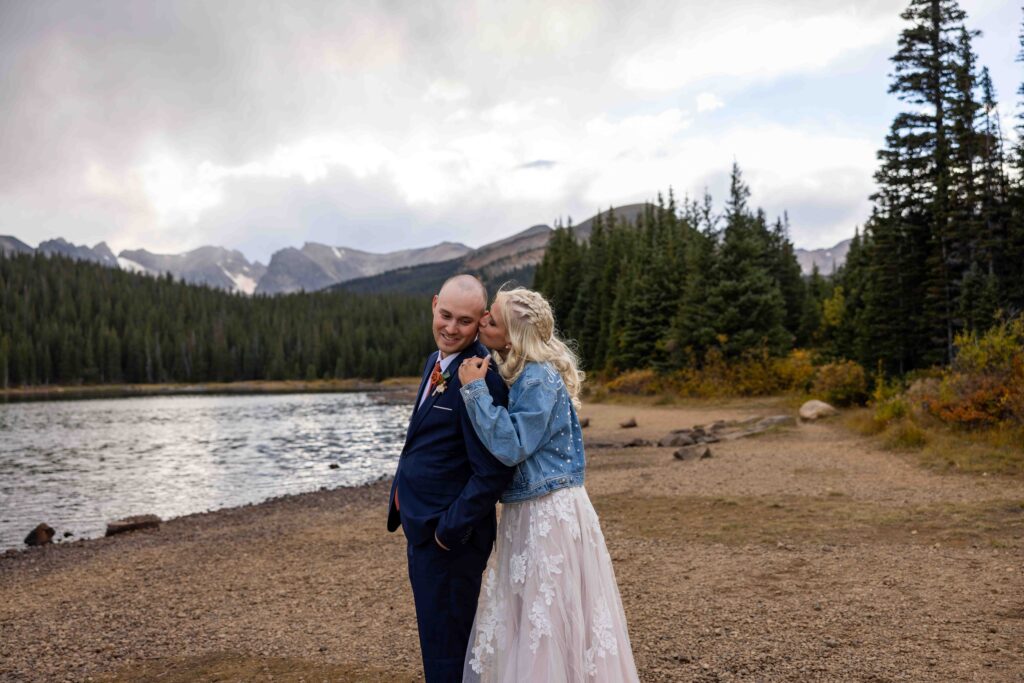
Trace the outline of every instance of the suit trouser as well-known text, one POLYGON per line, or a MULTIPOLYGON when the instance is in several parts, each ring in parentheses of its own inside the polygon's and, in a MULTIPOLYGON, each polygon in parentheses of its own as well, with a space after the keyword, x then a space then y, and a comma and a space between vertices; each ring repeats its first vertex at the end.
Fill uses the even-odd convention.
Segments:
POLYGON ((426 683, 459 683, 462 679, 463 668, 483 576, 490 550, 482 551, 471 543, 445 551, 432 540, 418 546, 408 545, 408 567, 413 593, 426 683))

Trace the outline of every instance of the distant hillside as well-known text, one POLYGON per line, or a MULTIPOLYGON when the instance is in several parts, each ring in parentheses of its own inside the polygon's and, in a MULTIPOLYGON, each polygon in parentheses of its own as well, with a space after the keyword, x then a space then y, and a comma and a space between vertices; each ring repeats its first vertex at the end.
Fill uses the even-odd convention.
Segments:
POLYGON ((274 253, 264 275, 259 281, 255 292, 261 294, 275 294, 301 291, 316 291, 341 282, 369 276, 395 269, 446 261, 463 256, 471 251, 466 245, 449 242, 443 242, 426 248, 404 250, 380 254, 313 243, 305 243, 301 249, 287 248, 274 253))
POLYGON ((844 264, 850 247, 851 238, 840 242, 831 248, 811 250, 796 249, 795 254, 804 275, 810 275, 815 264, 822 275, 829 275, 844 264))
MULTIPOLYGON (((391 292, 427 295, 434 294, 445 279, 457 273, 470 273, 479 276, 491 292, 506 284, 531 286, 536 267, 542 260, 553 229, 540 223, 510 237, 483 246, 459 258, 448 261, 392 270, 370 277, 354 279, 331 288, 364 293, 391 292)), ((633 204, 613 209, 618 221, 634 223, 647 204, 633 204)), ((573 228, 579 241, 587 241, 593 229, 594 215, 573 228)))
POLYGON ((374 276, 350 280, 328 288, 332 290, 341 290, 364 293, 391 292, 418 295, 431 295, 437 292, 439 285, 447 278, 458 273, 471 273, 480 277, 491 292, 510 280, 528 287, 531 283, 536 266, 543 257, 544 249, 550 237, 551 228, 545 225, 537 225, 513 236, 481 247, 460 258, 392 270, 374 276))

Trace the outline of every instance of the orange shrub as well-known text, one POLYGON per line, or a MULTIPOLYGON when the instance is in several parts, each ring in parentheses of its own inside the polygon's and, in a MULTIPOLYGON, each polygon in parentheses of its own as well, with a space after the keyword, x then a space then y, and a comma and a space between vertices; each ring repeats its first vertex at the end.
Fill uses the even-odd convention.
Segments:
POLYGON ((957 355, 952 366, 944 371, 935 396, 928 396, 923 404, 928 411, 946 423, 971 429, 995 426, 1005 422, 1024 424, 1024 316, 995 326, 982 335, 972 332, 959 334, 956 339, 957 355))

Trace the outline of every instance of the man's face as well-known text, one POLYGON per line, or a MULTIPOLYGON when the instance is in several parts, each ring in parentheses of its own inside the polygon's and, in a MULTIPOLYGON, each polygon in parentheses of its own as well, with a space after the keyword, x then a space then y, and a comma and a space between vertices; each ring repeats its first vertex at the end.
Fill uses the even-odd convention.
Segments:
POLYGON ((480 320, 483 313, 483 304, 478 293, 457 288, 444 288, 439 294, 434 296, 432 305, 433 315, 433 333, 438 349, 447 355, 458 353, 467 347, 476 337, 480 320))

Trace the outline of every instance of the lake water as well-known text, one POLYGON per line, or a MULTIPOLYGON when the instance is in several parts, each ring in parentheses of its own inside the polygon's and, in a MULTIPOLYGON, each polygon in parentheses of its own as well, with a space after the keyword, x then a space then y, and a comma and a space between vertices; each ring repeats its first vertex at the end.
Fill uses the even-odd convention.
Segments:
POLYGON ((0 550, 22 546, 25 535, 41 521, 56 529, 58 538, 70 530, 75 538, 103 536, 107 521, 131 515, 153 513, 165 519, 191 513, 258 502, 282 494, 364 484, 393 473, 402 446, 411 406, 385 404, 364 393, 336 393, 240 396, 188 396, 0 404, 0 550))

